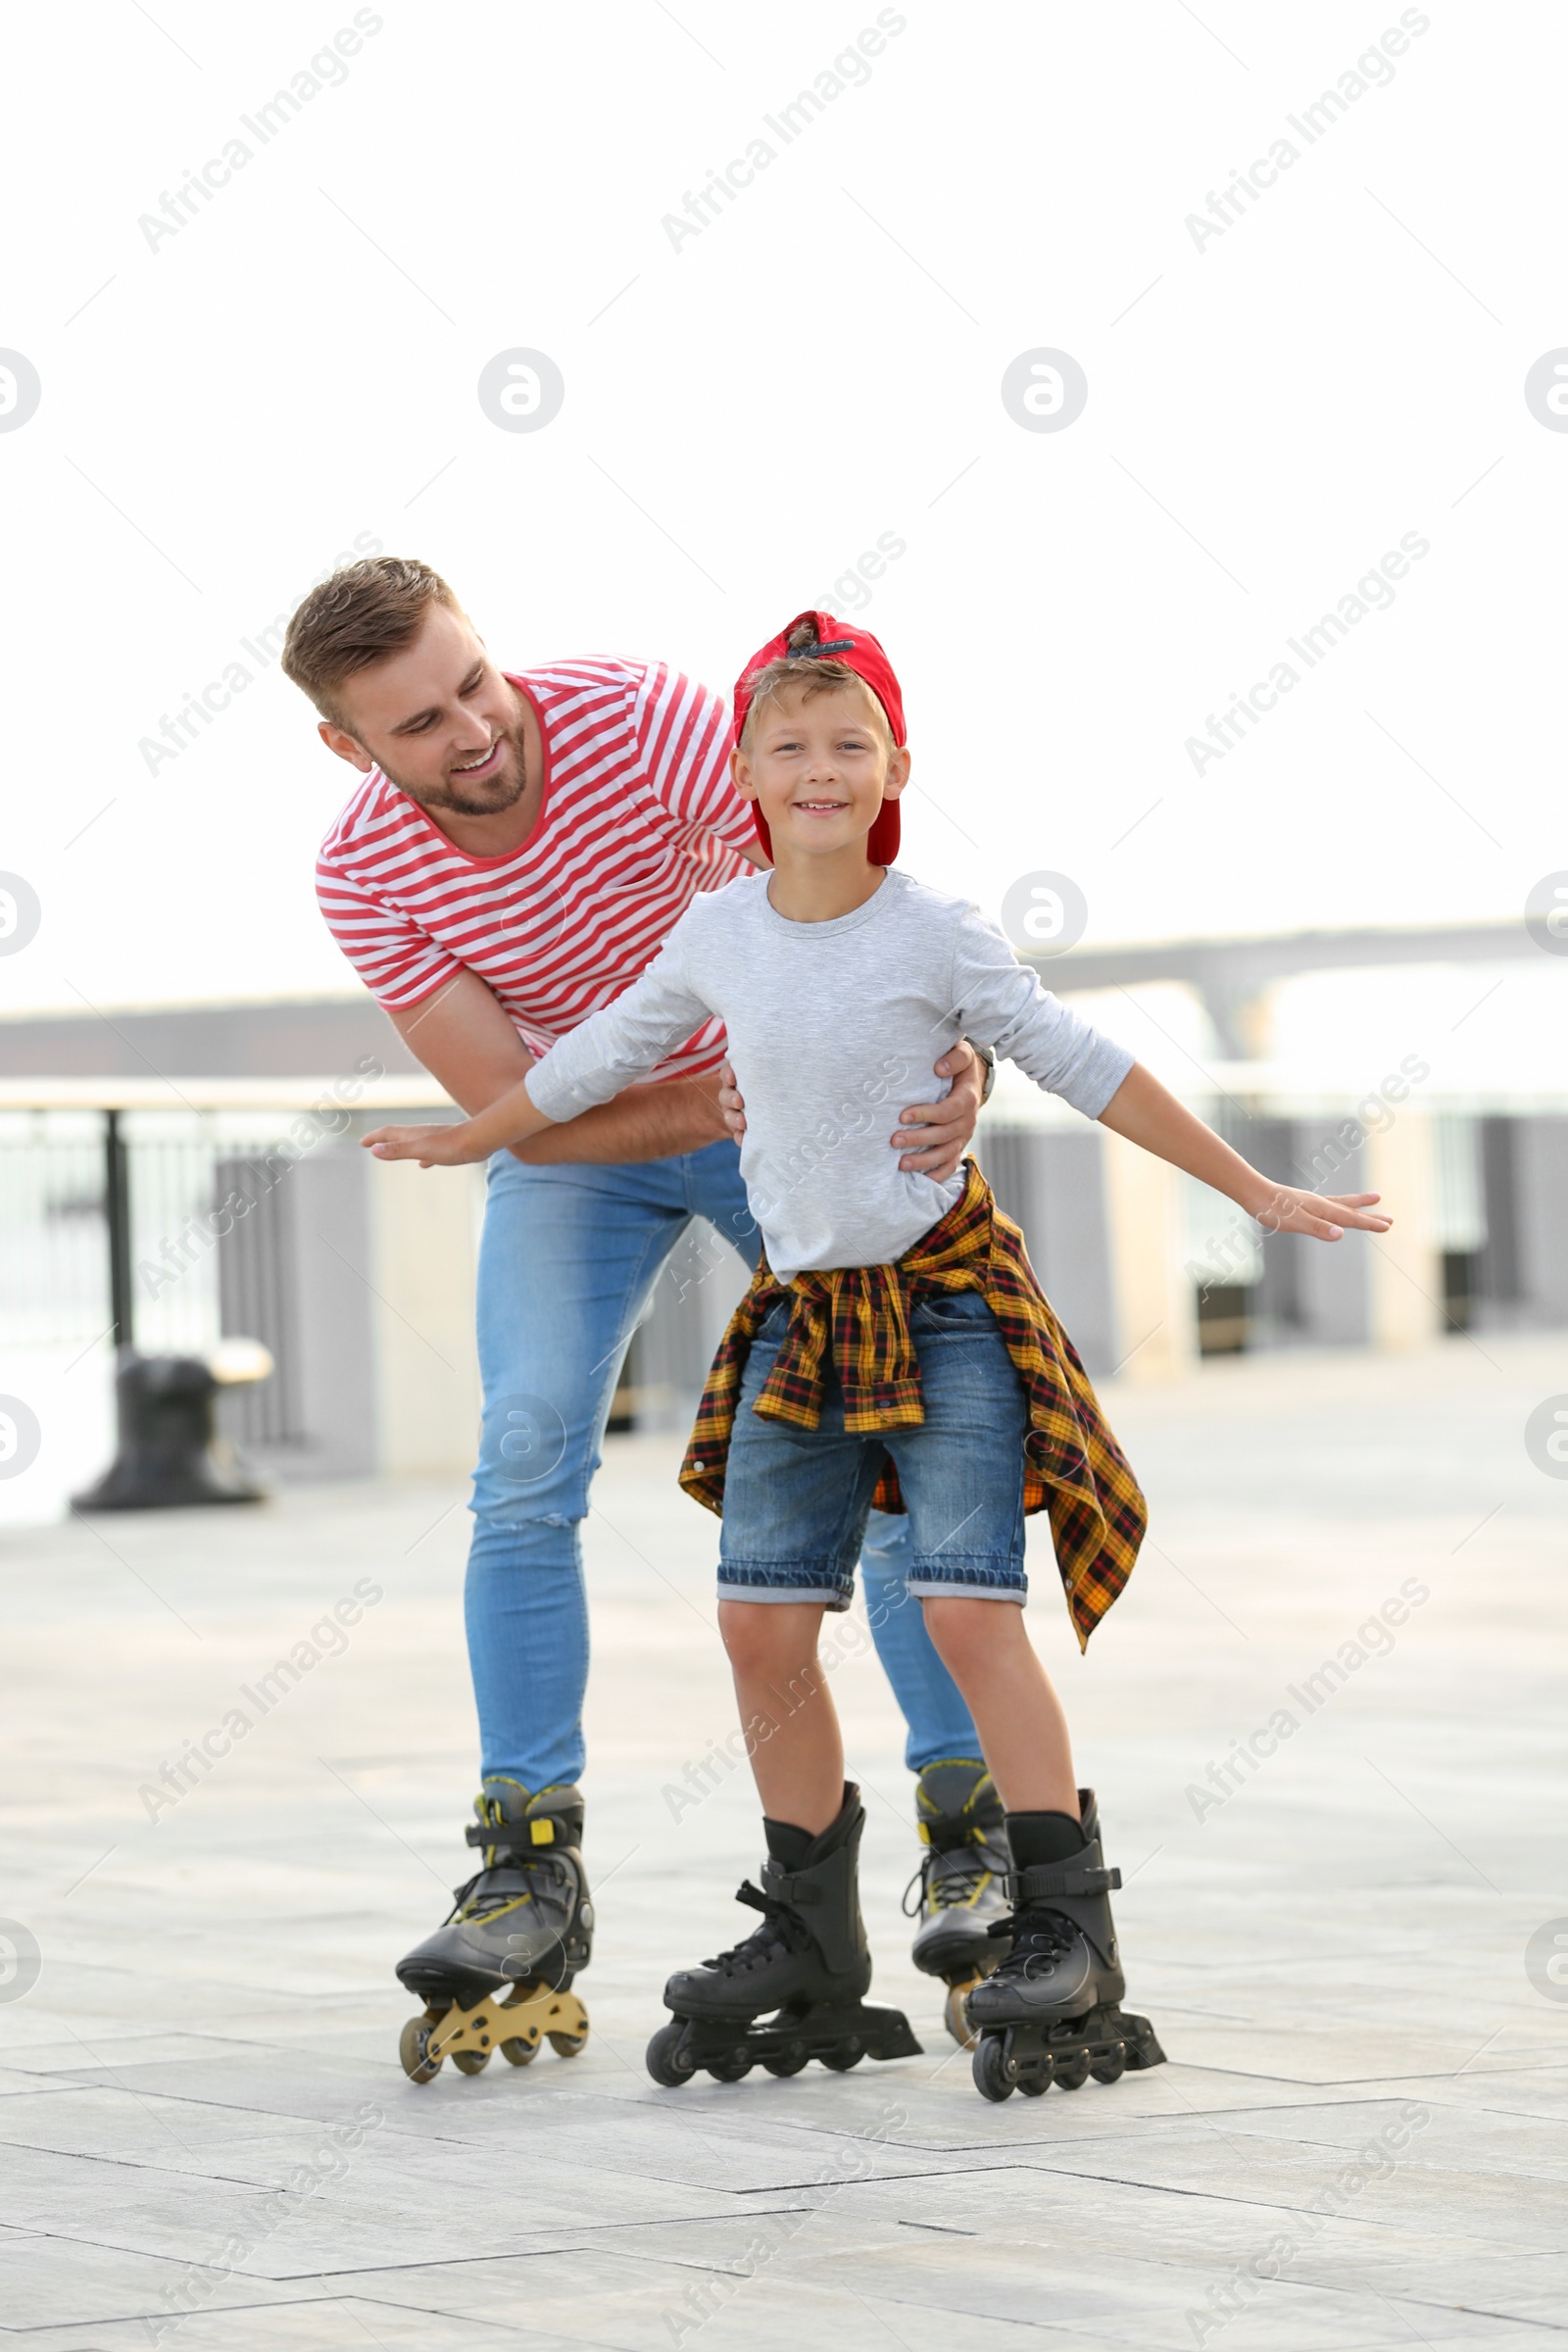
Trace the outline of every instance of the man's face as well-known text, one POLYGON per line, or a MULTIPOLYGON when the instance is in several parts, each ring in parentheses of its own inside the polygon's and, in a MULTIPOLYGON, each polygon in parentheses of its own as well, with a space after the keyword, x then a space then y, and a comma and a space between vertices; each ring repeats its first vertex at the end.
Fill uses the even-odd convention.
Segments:
POLYGON ((868 688, 850 684, 811 695, 787 688, 760 709, 748 751, 735 753, 732 769, 739 789, 758 800, 774 845, 775 862, 782 843, 811 854, 844 849, 867 836, 885 798, 897 798, 908 772, 908 753, 890 750, 886 728, 868 688))
POLYGON ((413 645, 348 679, 336 696, 344 726, 322 720, 319 731, 329 748, 365 771, 377 764, 396 787, 423 808, 476 817, 502 812, 516 804, 527 786, 518 696, 495 667, 465 614, 438 604, 431 606, 413 645))

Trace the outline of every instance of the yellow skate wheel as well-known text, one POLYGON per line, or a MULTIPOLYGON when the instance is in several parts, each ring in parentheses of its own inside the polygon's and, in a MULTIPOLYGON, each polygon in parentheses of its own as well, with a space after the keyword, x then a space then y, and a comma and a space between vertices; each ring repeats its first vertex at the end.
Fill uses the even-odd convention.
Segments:
POLYGON ((945 2005, 945 2021, 949 2034, 962 2047, 974 2049, 978 2037, 967 2017, 966 2002, 968 1993, 981 1980, 977 1974, 950 1984, 945 2005))
POLYGON ((408 2020, 401 2032, 399 2047, 400 2059, 408 2079, 416 2083, 425 2083, 434 2079, 442 2063, 441 2058, 430 2059, 426 2053, 433 2026, 440 2021, 428 2014, 408 2020))
POLYGON ((452 2062, 458 2070, 468 2076, 476 2075, 482 2072, 488 2064, 491 2053, 487 2050, 454 2050, 452 2054, 452 2062))
POLYGON ((586 2045, 589 2036, 586 2032, 576 2034, 564 2032, 551 2031, 547 2036, 555 2053, 564 2058, 577 2055, 586 2045))

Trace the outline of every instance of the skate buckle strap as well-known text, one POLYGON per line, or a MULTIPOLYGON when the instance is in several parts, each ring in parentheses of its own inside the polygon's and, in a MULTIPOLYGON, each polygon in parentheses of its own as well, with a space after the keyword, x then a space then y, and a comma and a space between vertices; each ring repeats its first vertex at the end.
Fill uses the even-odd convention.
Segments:
POLYGON ((919 1841, 934 1852, 943 1853, 959 1851, 967 1845, 984 1846, 988 1840, 988 1829, 985 1823, 977 1821, 956 1824, 950 1822, 940 1825, 944 1833, 941 1838, 934 1835, 932 1824, 922 1821, 916 1824, 919 1841))
POLYGON ((554 1844, 557 1825, 549 1816, 520 1823, 501 1824, 476 1823, 466 1826, 465 1833, 466 1842, 478 1847, 493 1847, 503 1851, 528 1851, 537 1846, 554 1844))
POLYGON ((1101 1895, 1120 1888, 1122 1884, 1119 1868, 1058 1870, 1043 1866, 1035 1866, 1005 1874, 1003 1884, 1007 1899, 1017 1905, 1058 1897, 1101 1895))
POLYGON ((780 1865, 770 1859, 763 1864, 761 1874, 764 1892, 778 1902, 806 1907, 821 1904, 822 1890, 819 1883, 811 1879, 804 1879, 784 1871, 780 1865))

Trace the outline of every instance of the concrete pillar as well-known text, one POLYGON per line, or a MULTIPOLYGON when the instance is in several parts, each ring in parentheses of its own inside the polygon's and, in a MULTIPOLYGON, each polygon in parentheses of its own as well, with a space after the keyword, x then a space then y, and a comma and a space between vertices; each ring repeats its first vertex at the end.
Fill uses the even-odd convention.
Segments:
POLYGON ((1036 1274, 1093 1379, 1106 1376, 1119 1358, 1118 1330, 1112 1291, 1103 1165, 1104 1129, 1082 1123, 1072 1127, 1009 1126, 1000 1121, 982 1123, 976 1154, 1003 1209, 1021 1227, 1036 1274))
POLYGON ((375 1381, 375 1300, 356 1272, 365 1260, 368 1173, 377 1163, 352 1144, 321 1148, 289 1177, 296 1240, 292 1270, 295 1292, 293 1323, 300 1354, 294 1388, 306 1443, 299 1463, 300 1473, 339 1477, 371 1475, 377 1466, 379 1446, 375 1381))
MULTIPOLYGON (((1265 1264, 1271 1253, 1284 1253, 1295 1260, 1294 1280, 1300 1336, 1315 1345, 1338 1347, 1366 1347, 1371 1335, 1371 1268, 1374 1261, 1369 1236, 1349 1233, 1338 1244, 1326 1244, 1305 1236, 1282 1236, 1265 1243, 1265 1264)), ((1293 1160, 1288 1181, 1322 1194, 1338 1195, 1375 1189, 1367 1158, 1367 1142, 1352 1144, 1348 1137, 1361 1133, 1358 1123, 1333 1116, 1296 1122, 1293 1131, 1293 1160)))
POLYGON ((1179 1174, 1171 1165, 1103 1129, 1105 1195, 1117 1329, 1117 1368, 1127 1380, 1149 1382, 1168 1379, 1189 1370, 1198 1360, 1196 1291, 1184 1263, 1185 1231, 1179 1174))
POLYGON ((368 1157, 354 1145, 323 1142, 296 1159, 275 1153, 224 1156, 215 1166, 214 1203, 231 1211, 217 1250, 222 1336, 257 1338, 272 1351, 275 1369, 270 1381, 220 1395, 219 1426, 265 1474, 285 1479, 368 1477, 378 1467, 373 1298, 368 1238, 368 1157), (235 1200, 249 1205, 233 1214, 235 1200))
POLYGON ((1369 1268, 1369 1320, 1372 1346, 1389 1350, 1423 1346, 1445 1331, 1443 1263, 1437 1236, 1433 1126, 1425 1112, 1406 1106, 1387 1130, 1367 1136, 1365 1189, 1381 1194, 1381 1205, 1396 1218, 1392 1230, 1383 1236, 1348 1237, 1334 1249, 1357 1248, 1366 1250, 1369 1268))
POLYGON ((367 1156, 369 1172, 369 1241, 368 1280, 371 1292, 381 1471, 389 1475, 447 1475, 470 1470, 478 1453, 480 1391, 473 1326, 478 1231, 484 1197, 484 1167, 422 1170, 414 1162, 385 1162, 367 1156))
POLYGON ((1568 1321, 1568 1222, 1563 1213, 1568 1195, 1568 1119, 1560 1115, 1538 1115, 1515 1123, 1520 1288, 1530 1302, 1530 1322, 1548 1328, 1562 1328, 1568 1321))

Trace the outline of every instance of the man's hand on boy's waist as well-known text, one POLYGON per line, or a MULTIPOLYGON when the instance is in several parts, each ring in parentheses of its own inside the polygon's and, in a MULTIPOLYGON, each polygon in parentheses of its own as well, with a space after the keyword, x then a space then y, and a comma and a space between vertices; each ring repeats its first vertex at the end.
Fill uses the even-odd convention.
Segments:
MULTIPOLYGON (((985 1067, 971 1047, 961 1040, 933 1065, 939 1075, 953 1079, 951 1091, 942 1101, 906 1106, 900 1114, 901 1125, 890 1138, 890 1147, 901 1152, 900 1167, 944 1181, 957 1171, 974 1133, 983 1095, 985 1067)), ((717 1101, 727 1128, 738 1143, 746 1133, 745 1105, 730 1065, 724 1064, 717 1101)))
POLYGON ((950 1094, 938 1102, 911 1105, 901 1111, 901 1124, 890 1139, 893 1147, 903 1152, 899 1166, 943 1181, 956 1173, 974 1134, 983 1096, 985 1067, 968 1042, 961 1039, 934 1064, 937 1074, 953 1079, 950 1094))

